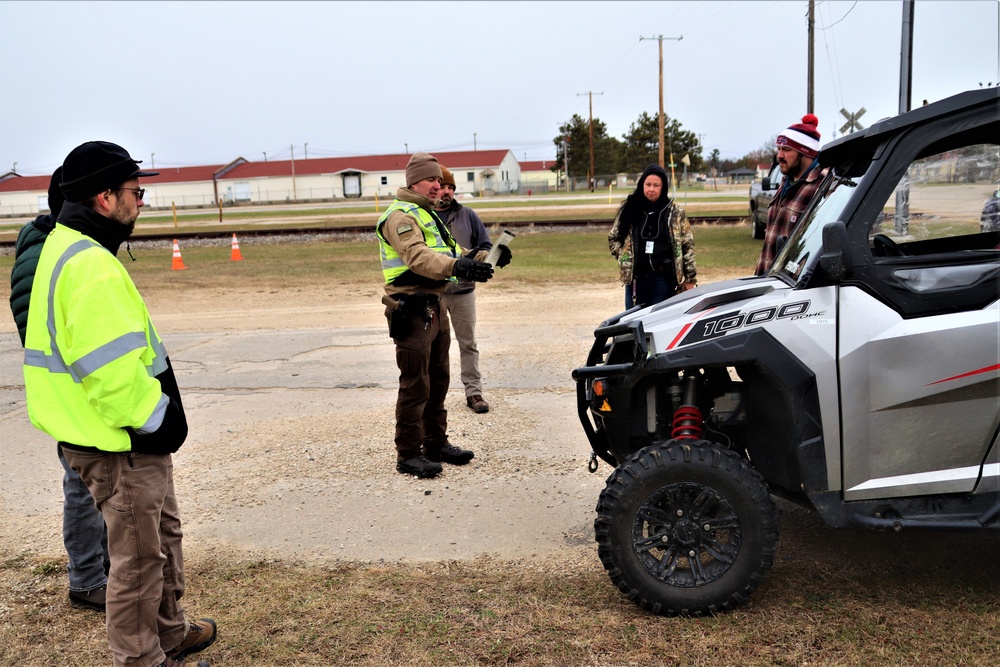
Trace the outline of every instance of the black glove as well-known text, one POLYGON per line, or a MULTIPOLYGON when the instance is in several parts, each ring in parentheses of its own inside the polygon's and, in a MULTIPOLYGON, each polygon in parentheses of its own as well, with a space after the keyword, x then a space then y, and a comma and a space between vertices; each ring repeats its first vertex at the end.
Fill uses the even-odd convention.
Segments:
POLYGON ((512 253, 508 246, 502 245, 500 248, 500 252, 496 264, 497 267, 500 268, 504 267, 510 263, 512 257, 512 253))
POLYGON ((474 260, 467 257, 463 257, 456 260, 453 270, 453 275, 461 279, 479 282, 487 282, 493 275, 493 269, 490 264, 474 260))

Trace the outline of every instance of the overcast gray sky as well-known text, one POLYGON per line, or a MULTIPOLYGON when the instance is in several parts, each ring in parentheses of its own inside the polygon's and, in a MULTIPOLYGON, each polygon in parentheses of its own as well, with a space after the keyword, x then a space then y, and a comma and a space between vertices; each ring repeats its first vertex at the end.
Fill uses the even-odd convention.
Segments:
MULTIPOLYGON (((807 1, 732 2, 45 2, 2 1, 0 8, 0 174, 16 165, 19 174, 49 174, 75 145, 95 138, 120 143, 136 157, 159 167, 224 163, 240 156, 253 160, 288 158, 294 145, 295 158, 403 152, 510 148, 519 160, 552 159, 558 127, 576 113, 588 117, 588 91, 593 91, 593 113, 619 138, 642 112, 658 112, 658 51, 656 34, 664 38, 665 112, 702 137, 706 155, 716 147, 724 158, 742 157, 800 118, 806 112, 807 1)), ((898 112, 902 0, 816 1, 815 106, 823 143, 835 137, 845 121, 839 110, 866 108, 863 125, 898 112)), ((915 0, 912 106, 1000 80, 1000 4, 995 0, 915 0)))

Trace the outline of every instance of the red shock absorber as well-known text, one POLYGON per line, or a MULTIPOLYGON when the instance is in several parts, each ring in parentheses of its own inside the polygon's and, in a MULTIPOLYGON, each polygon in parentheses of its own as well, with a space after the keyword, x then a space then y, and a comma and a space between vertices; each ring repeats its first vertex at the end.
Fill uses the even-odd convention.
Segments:
POLYGON ((673 416, 672 425, 671 438, 681 440, 685 439, 698 440, 702 438, 703 432, 703 416, 700 410, 694 405, 682 405, 676 411, 673 416))
POLYGON ((685 440, 683 439, 697 440, 701 439, 704 431, 703 425, 704 421, 702 413, 696 405, 697 376, 693 373, 686 373, 684 379, 684 404, 678 407, 673 416, 671 438, 685 440))

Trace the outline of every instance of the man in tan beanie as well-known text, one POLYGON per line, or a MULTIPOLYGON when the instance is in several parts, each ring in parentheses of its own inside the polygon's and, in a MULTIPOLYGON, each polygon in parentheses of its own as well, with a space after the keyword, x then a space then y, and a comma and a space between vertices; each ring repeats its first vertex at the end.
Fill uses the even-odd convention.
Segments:
POLYGON ((477 260, 474 250, 464 257, 462 249, 433 211, 433 204, 439 196, 442 172, 436 158, 426 153, 415 153, 409 161, 405 171, 407 187, 398 189, 396 197, 376 225, 386 295, 383 299, 390 335, 396 344, 396 359, 400 374, 396 408, 395 444, 397 453, 397 471, 423 478, 435 477, 442 472, 441 462, 462 466, 474 458, 474 452, 451 445, 447 436, 447 414, 444 404, 449 384, 449 349, 451 336, 447 311, 440 306, 440 298, 446 287, 458 278, 483 283, 493 276, 492 265, 477 260))
MULTIPOLYGON (((461 380, 465 388, 467 407, 479 414, 489 412, 489 406, 482 396, 482 380, 478 362, 479 354, 475 336, 476 318, 475 282, 460 279, 457 283, 448 285, 443 296, 443 302, 453 326, 460 351, 461 380)), ((440 195, 435 207, 435 211, 462 247, 488 252, 492 247, 486 228, 477 214, 471 209, 462 205, 455 199, 456 183, 453 174, 442 165, 442 179, 440 195)), ((498 266, 507 263, 500 261, 498 266)))

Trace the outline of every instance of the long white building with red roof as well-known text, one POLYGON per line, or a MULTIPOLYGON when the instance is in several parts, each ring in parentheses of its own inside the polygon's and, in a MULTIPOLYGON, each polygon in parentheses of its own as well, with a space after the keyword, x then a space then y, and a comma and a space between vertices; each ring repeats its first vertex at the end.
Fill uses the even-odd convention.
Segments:
MULTIPOLYGON (((391 200, 399 187, 405 186, 405 168, 411 154, 398 154, 250 162, 240 157, 227 164, 180 167, 155 167, 160 175, 142 179, 145 205, 155 208, 215 207, 220 201, 225 205, 330 201, 361 197, 391 200)), ((511 150, 435 152, 440 163, 451 170, 455 178, 457 193, 485 195, 518 192, 522 185, 521 168, 511 150)), ((23 175, 9 172, 0 176, 0 217, 31 217, 48 210, 47 191, 51 175, 23 175)))

